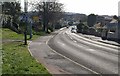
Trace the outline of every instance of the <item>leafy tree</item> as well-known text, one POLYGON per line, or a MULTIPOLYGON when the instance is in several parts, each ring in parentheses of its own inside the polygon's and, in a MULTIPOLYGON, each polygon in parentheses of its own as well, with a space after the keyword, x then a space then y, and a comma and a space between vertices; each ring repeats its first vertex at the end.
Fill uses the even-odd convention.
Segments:
POLYGON ((81 21, 80 19, 80 22, 77 26, 77 32, 80 33, 82 32, 84 25, 81 21))
POLYGON ((21 7, 19 2, 3 2, 2 5, 2 15, 3 13, 6 17, 6 19, 7 20, 3 21, 3 27, 5 27, 9 28, 14 31, 18 33, 19 33, 19 31, 18 26, 19 28, 18 23, 18 19, 19 15, 21 12, 21 7), (5 23, 4 24, 4 22, 5 22, 5 23))
POLYGON ((115 15, 114 14, 113 19, 119 20, 119 18, 115 15))
POLYGON ((91 27, 96 23, 96 15, 94 14, 90 14, 89 16, 88 14, 87 24, 90 28, 91 27))
POLYGON ((21 7, 19 2, 3 2, 2 7, 2 13, 6 15, 11 15, 13 18, 13 22, 17 22, 16 21, 18 17, 21 12, 21 7))

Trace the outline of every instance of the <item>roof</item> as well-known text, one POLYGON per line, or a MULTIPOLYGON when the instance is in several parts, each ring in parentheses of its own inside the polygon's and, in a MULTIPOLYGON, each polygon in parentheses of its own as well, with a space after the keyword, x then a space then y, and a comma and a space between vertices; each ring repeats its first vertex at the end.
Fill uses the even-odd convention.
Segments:
POLYGON ((109 23, 118 23, 118 20, 114 19, 109 23))
POLYGON ((114 29, 114 30, 118 27, 118 23, 108 23, 110 24, 106 25, 106 28, 109 29, 114 29))

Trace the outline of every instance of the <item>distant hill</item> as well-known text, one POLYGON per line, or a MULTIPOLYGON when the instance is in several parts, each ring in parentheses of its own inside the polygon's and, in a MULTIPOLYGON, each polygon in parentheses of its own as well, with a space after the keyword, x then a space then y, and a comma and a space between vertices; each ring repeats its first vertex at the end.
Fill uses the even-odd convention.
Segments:
POLYGON ((64 20, 69 21, 74 21, 72 22, 81 20, 83 21, 86 21, 87 17, 87 15, 85 14, 75 13, 69 12, 65 12, 64 15, 64 20))

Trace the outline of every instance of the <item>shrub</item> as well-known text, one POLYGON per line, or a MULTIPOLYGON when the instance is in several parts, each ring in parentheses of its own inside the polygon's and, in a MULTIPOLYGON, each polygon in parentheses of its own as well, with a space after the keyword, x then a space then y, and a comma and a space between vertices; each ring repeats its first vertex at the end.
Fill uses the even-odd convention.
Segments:
POLYGON ((91 27, 89 27, 89 32, 88 30, 89 33, 87 34, 94 35, 96 34, 96 32, 95 28, 91 27))
POLYGON ((87 34, 88 32, 89 27, 86 25, 85 24, 82 28, 82 33, 87 34))
POLYGON ((81 33, 84 25, 83 23, 79 23, 77 26, 77 30, 78 34, 80 31, 81 33))

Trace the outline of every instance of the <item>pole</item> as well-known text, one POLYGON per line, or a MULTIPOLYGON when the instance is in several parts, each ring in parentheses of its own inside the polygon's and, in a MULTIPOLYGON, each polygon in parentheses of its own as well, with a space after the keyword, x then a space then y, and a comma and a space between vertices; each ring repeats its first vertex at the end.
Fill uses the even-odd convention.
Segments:
POLYGON ((30 40, 32 37, 32 20, 30 20, 30 25, 29 23, 30 27, 29 26, 30 29, 30 40))
POLYGON ((24 45, 27 45, 27 16, 26 18, 27 14, 27 0, 24 0, 24 8, 26 20, 25 21, 25 26, 24 37, 24 41, 25 39, 24 45))

